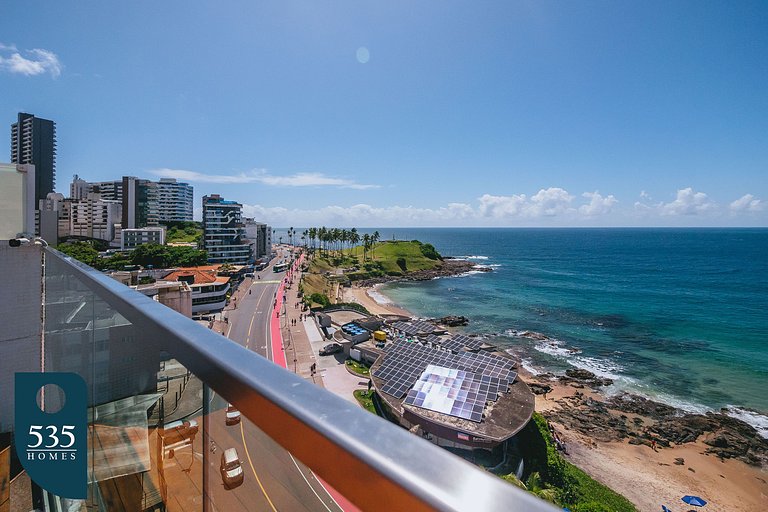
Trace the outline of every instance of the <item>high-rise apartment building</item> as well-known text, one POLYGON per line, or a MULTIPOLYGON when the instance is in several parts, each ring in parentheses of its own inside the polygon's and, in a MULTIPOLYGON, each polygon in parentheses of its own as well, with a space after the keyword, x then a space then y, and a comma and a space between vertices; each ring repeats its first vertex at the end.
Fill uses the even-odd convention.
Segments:
POLYGON ((115 225, 120 222, 121 205, 115 201, 103 201, 98 193, 89 193, 86 198, 78 200, 69 200, 64 202, 64 209, 69 209, 69 231, 68 235, 95 238, 110 241, 115 240, 115 225))
POLYGON ((57 246, 59 237, 69 236, 69 216, 71 209, 64 215, 65 204, 68 200, 60 193, 52 192, 48 194, 46 200, 38 201, 38 225, 36 231, 50 246, 57 246), (61 223, 65 218, 67 222, 61 223))
POLYGON ((98 192, 103 200, 117 201, 122 204, 123 200, 123 180, 114 180, 116 181, 92 182, 88 182, 88 192, 98 192))
POLYGON ((122 228, 138 228, 159 226, 158 183, 134 177, 128 177, 124 176, 122 182, 122 203, 123 207, 122 216, 122 228))
POLYGON ((202 197, 203 212, 204 248, 208 253, 208 261, 212 263, 230 263, 244 265, 252 262, 251 247, 245 237, 244 225, 241 219, 242 205, 234 201, 227 201, 218 194, 202 197))
POLYGON ((86 198, 88 193, 93 191, 92 188, 92 184, 82 179, 76 174, 73 176, 73 180, 70 186, 70 193, 69 197, 72 199, 82 199, 86 198))
POLYGON ((55 168, 56 146, 55 123, 49 120, 38 118, 31 114, 25 113, 19 113, 17 122, 11 125, 11 162, 18 164, 31 164, 35 166, 35 196, 34 200, 35 206, 39 200, 45 200, 49 192, 53 192, 55 187, 55 168))
POLYGON ((178 182, 174 179, 170 178, 163 178, 158 183, 158 200, 159 222, 188 221, 193 221, 193 187, 186 183, 178 182))
POLYGON ((252 218, 244 218, 245 236, 247 241, 251 246, 252 257, 254 261, 268 256, 271 252, 271 229, 267 224, 257 222, 252 218))

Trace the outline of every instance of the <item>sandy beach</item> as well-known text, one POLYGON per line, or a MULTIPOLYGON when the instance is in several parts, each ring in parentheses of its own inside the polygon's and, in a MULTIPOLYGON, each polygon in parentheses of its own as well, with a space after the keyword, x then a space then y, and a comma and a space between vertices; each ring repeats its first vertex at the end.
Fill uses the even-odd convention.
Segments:
MULTIPOLYGON (((751 512, 768 509, 768 469, 751 466, 741 461, 731 459, 721 460, 716 456, 703 453, 707 447, 701 440, 669 447, 658 446, 658 452, 643 444, 633 445, 625 441, 597 442, 578 432, 572 431, 553 420, 554 426, 568 447, 568 459, 597 479, 628 498, 642 511, 657 512, 663 503, 673 511, 686 511, 691 509, 679 499, 688 494, 702 496, 710 502, 704 510, 719 511, 751 512), (681 465, 675 461, 681 458, 685 462, 681 465)), ((598 401, 605 400, 601 393, 584 387, 548 380, 547 384, 553 388, 546 398, 542 395, 536 396, 536 410, 546 415, 570 406, 569 399, 579 392, 598 401)), ((414 316, 394 303, 384 302, 378 291, 357 287, 344 289, 344 300, 363 304, 371 313, 379 315, 392 314, 414 316)), ((533 375, 521 368, 520 377, 527 382, 539 382, 533 375)))

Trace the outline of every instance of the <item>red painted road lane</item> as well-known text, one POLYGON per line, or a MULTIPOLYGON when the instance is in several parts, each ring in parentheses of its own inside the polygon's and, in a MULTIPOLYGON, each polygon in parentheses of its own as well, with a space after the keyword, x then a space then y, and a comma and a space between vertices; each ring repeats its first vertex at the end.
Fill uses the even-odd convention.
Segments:
POLYGON ((284 294, 285 282, 281 280, 281 283, 276 294, 275 306, 271 314, 271 321, 270 325, 271 329, 271 338, 273 362, 284 368, 287 368, 282 339, 280 324, 279 312, 281 307, 284 294))
MULTIPOLYGON (((281 307, 285 289, 286 280, 291 274, 297 270, 303 261, 304 256, 303 253, 291 269, 286 275, 287 277, 282 280, 277 292, 275 306, 271 315, 271 341, 272 345, 273 361, 287 370, 287 366, 282 341, 282 335, 280 325, 280 319, 278 315, 281 307)), ((337 491, 329 484, 316 475, 314 475, 341 508, 346 512, 361 512, 360 509, 353 504, 337 491)))

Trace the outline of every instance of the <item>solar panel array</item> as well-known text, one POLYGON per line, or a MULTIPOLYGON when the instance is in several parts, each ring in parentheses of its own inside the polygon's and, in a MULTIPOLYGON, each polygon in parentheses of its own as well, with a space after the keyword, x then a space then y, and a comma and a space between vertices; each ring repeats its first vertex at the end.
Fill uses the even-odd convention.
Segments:
POLYGON ((484 342, 479 339, 470 337, 462 334, 459 334, 442 341, 442 346, 447 349, 458 352, 464 349, 465 347, 470 350, 480 350, 484 342))
POLYGON ((387 349, 384 361, 378 369, 374 371, 373 375, 384 382, 381 391, 399 399, 406 395, 408 391, 417 381, 428 365, 432 365, 452 369, 461 370, 499 379, 500 383, 500 389, 506 390, 508 385, 513 382, 517 375, 513 370, 515 364, 510 360, 502 357, 479 353, 464 352, 457 354, 424 346, 417 343, 410 343, 399 340, 391 344, 387 349))
POLYGON ((475 373, 432 365, 428 365, 408 394, 404 403, 477 422, 482 421, 482 414, 487 400, 496 400, 499 393, 505 391, 508 384, 500 379, 475 373))
POLYGON ((406 334, 415 336, 420 334, 431 333, 435 330, 435 326, 429 322, 421 321, 417 321, 405 322, 399 321, 392 324, 392 327, 406 334))

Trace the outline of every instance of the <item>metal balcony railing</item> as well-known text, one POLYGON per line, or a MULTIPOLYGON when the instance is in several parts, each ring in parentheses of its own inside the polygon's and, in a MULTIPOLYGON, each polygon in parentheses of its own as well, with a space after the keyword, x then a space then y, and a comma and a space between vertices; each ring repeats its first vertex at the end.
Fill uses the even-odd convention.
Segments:
MULTIPOLYGON (((72 281, 107 304, 132 325, 138 335, 157 344, 213 391, 224 398, 267 435, 362 510, 381 511, 445 510, 456 511, 534 511, 557 510, 553 506, 390 423, 274 364, 268 360, 95 270, 52 249, 45 248, 46 273, 56 272, 67 277, 55 285, 62 289, 60 302, 66 302, 72 281)), ((163 493, 169 484, 163 480, 163 493)))

